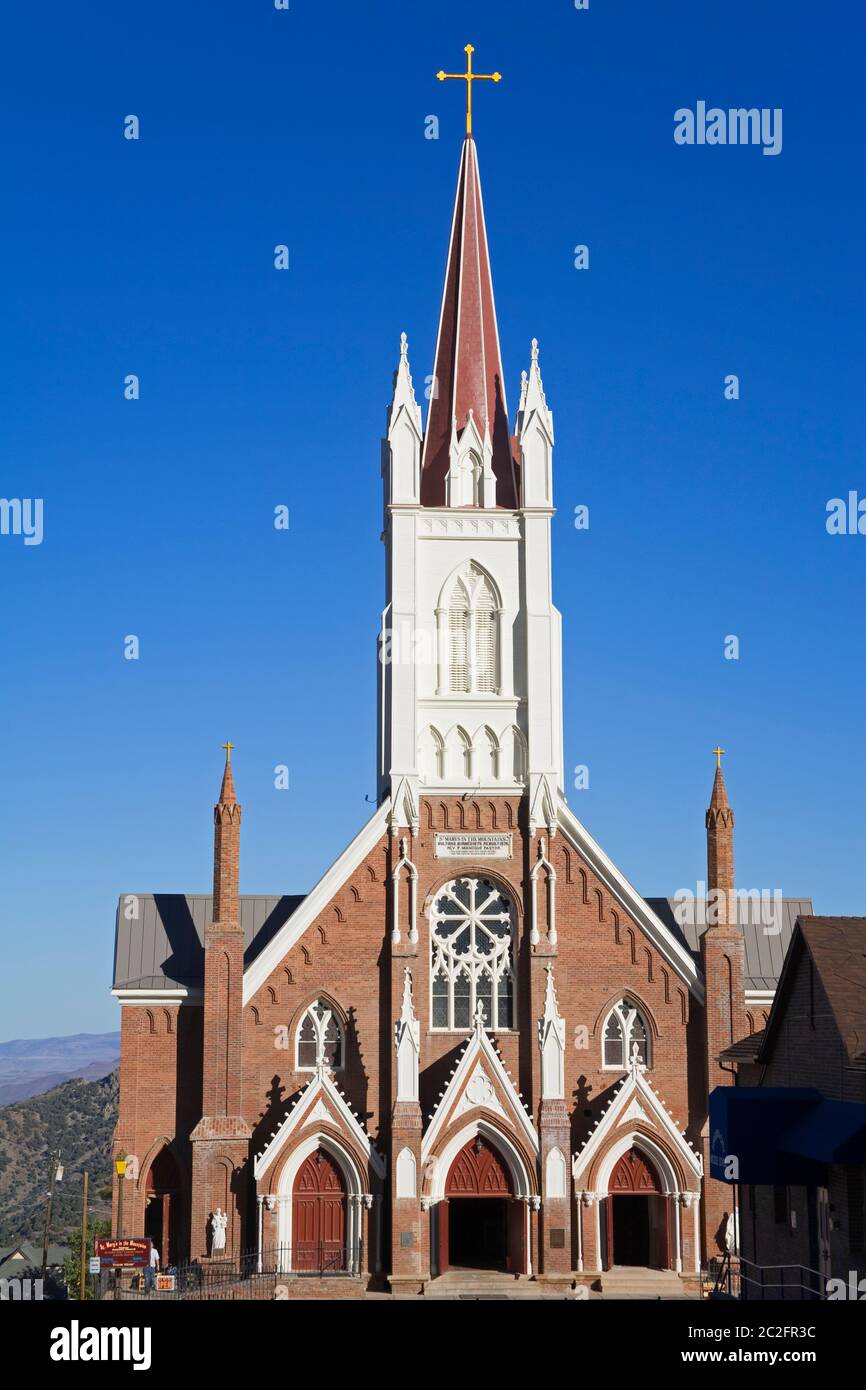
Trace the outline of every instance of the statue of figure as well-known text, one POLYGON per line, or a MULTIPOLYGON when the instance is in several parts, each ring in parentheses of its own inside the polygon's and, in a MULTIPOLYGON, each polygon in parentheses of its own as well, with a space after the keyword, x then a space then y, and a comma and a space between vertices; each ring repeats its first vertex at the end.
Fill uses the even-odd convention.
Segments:
POLYGON ((736 1213, 732 1211, 727 1217, 724 1238, 725 1247, 729 1254, 735 1255, 739 1253, 739 1237, 738 1222, 736 1213))
POLYGON ((224 1250, 226 1245, 227 1214, 223 1213, 219 1207, 218 1207, 212 1217, 212 1250, 215 1252, 224 1250))

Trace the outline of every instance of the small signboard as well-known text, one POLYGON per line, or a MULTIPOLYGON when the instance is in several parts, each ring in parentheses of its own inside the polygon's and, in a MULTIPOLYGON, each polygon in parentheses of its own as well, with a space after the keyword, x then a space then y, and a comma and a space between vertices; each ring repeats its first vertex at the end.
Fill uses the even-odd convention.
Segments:
POLYGON ((97 1238, 94 1243, 95 1253, 99 1259, 101 1268, 109 1268, 117 1266, 143 1268, 148 1266, 152 1242, 150 1238, 126 1238, 122 1239, 104 1238, 97 1238))
POLYGON ((511 833, 457 832, 435 833, 435 855, 436 859, 449 858, 482 859, 504 859, 512 857, 512 837, 511 833))
POLYGON ((89 1274, 94 1275, 99 1274, 101 1267, 101 1262, 99 1256, 89 1257, 89 1274))
POLYGON ((176 1276, 172 1274, 156 1274, 155 1286, 157 1291, 166 1292, 174 1292, 176 1287, 176 1276))

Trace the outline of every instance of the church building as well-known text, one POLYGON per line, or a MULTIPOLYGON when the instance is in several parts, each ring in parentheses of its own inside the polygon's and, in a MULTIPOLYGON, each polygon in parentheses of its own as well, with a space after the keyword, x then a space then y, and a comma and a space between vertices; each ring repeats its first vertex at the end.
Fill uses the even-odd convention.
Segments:
POLYGON ((469 131, 460 158, 427 421, 413 389, 406 336, 402 335, 382 460, 386 585, 380 640, 376 810, 306 896, 240 894, 242 766, 228 747, 214 819, 213 894, 122 895, 117 914, 114 992, 122 1008, 120 1107, 113 1148, 128 1157, 119 1234, 153 1236, 166 1262, 240 1260, 279 1274, 302 1297, 307 1275, 327 1298, 369 1288, 421 1294, 450 1270, 492 1271, 559 1286, 605 1280, 614 1266, 655 1268, 687 1283, 722 1246, 732 1189, 708 1177, 707 1094, 734 1079, 720 1053, 764 1025, 795 917, 813 910, 807 899, 784 903, 781 928, 770 934, 734 891, 733 817, 719 756, 706 817, 708 894, 717 907, 684 920, 672 898, 644 898, 581 822, 565 796, 561 619, 552 595, 551 523, 554 512, 554 424, 534 339, 512 414, 506 398, 476 143, 469 131))

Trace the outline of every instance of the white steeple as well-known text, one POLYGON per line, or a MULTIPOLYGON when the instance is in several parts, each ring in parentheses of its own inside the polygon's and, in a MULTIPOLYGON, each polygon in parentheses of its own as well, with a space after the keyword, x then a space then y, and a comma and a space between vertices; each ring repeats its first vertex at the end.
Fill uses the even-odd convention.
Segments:
POLYGON ((551 600, 551 551, 553 419, 545 398, 534 339, 529 373, 524 375, 515 437, 509 431, 476 153, 464 147, 446 276, 430 407, 422 440, 404 340, 383 455, 387 597, 382 619, 379 794, 392 796, 392 833, 417 832, 420 803, 425 794, 529 795, 530 828, 556 835, 558 795, 563 785, 560 617, 551 600))

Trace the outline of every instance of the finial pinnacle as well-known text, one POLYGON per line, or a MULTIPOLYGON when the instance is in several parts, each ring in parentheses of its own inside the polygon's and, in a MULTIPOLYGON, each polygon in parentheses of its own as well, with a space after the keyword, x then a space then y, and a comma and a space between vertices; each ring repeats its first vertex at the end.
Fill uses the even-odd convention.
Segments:
POLYGON ((719 746, 710 751, 716 756, 717 765, 717 769, 721 770, 721 758, 727 751, 719 746))
POLYGON ((231 762, 231 752, 236 746, 230 740, 222 745, 226 752, 226 762, 227 764, 231 762))

